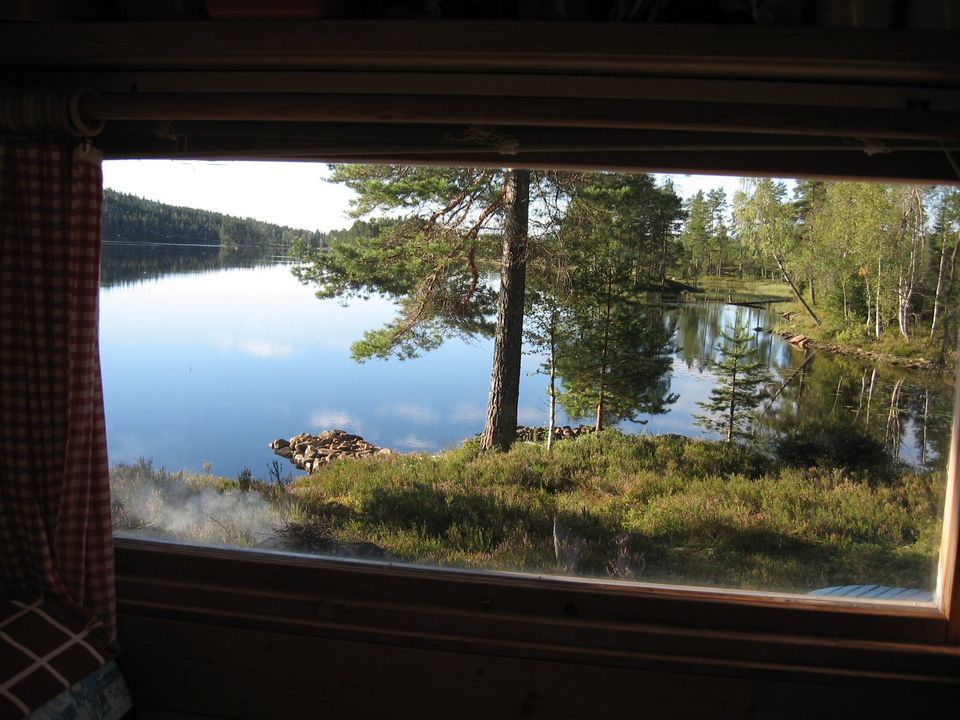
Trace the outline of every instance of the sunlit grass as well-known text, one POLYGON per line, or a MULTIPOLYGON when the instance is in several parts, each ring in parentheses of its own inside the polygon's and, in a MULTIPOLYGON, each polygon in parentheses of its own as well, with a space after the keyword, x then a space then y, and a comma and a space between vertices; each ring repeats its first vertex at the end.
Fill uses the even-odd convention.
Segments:
POLYGON ((787 466, 768 454, 742 446, 670 436, 644 438, 607 431, 557 443, 551 455, 540 445, 520 443, 507 453, 480 453, 476 441, 439 455, 401 455, 333 463, 287 486, 154 470, 147 462, 113 469, 116 525, 160 533, 159 522, 136 514, 152 512, 169 520, 177 500, 193 503, 212 494, 225 500, 189 514, 193 522, 173 523, 174 536, 192 541, 259 545, 326 554, 354 554, 422 564, 650 581, 803 592, 828 585, 872 583, 929 589, 936 562, 944 487, 942 473, 916 474, 894 466, 875 476, 837 466, 787 466), (230 514, 204 522, 204 514, 242 498, 258 508, 260 528, 230 514), (159 496, 133 510, 144 497, 159 496))
POLYGON ((779 468, 769 456, 740 446, 670 437, 650 438, 606 432, 559 443, 551 456, 532 444, 519 445, 507 453, 479 453, 472 444, 440 456, 405 456, 367 462, 334 464, 294 484, 290 491, 307 505, 333 502, 349 511, 327 519, 352 537, 364 537, 380 544, 391 555, 406 561, 548 573, 567 570, 590 576, 624 576, 635 579, 802 591, 829 584, 878 583, 928 588, 936 559, 942 477, 899 472, 887 473, 883 482, 872 482, 862 474, 836 468, 779 468), (554 517, 566 544, 564 558, 555 548, 554 517))

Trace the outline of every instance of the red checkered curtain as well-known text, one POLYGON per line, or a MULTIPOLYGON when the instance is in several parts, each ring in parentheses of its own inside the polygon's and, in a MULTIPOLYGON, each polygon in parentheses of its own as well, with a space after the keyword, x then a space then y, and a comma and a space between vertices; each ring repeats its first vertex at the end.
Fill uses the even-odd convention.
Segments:
POLYGON ((95 150, 0 137, 0 549, 0 596, 25 600, 49 595, 85 610, 92 623, 102 624, 111 640, 115 634, 115 586, 110 496, 98 342, 98 306, 102 184, 100 159, 95 150))

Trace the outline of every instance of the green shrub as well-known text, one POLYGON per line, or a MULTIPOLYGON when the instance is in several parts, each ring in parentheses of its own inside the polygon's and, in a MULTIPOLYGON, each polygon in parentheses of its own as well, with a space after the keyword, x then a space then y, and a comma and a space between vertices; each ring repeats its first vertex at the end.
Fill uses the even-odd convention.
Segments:
POLYGON ((792 429, 774 444, 774 451, 777 458, 788 466, 803 468, 822 467, 843 469, 859 476, 867 475, 880 479, 889 479, 896 471, 895 464, 883 442, 867 432, 848 423, 823 420, 800 425, 792 429))
POLYGON ((858 346, 863 345, 872 341, 873 337, 869 328, 863 323, 854 323, 846 326, 836 332, 834 336, 836 342, 845 345, 851 345, 858 346))

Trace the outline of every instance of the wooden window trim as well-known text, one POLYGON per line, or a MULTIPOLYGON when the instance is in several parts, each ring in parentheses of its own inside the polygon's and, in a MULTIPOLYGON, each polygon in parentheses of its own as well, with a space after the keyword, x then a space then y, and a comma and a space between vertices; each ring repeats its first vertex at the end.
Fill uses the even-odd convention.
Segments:
POLYGON ((651 669, 678 670, 683 668, 753 677, 769 677, 785 670, 811 681, 850 675, 868 683, 960 685, 960 649, 944 645, 945 617, 936 610, 850 603, 827 603, 803 598, 656 586, 619 586, 609 583, 347 562, 222 549, 173 546, 169 544, 117 538, 119 611, 121 618, 140 617, 360 642, 651 669))
MULTIPOLYGON (((563 140, 561 149, 515 159, 532 166, 864 177, 959 182, 940 150, 886 156, 884 141, 950 140, 960 106, 960 47, 955 34, 798 28, 486 23, 313 23, 168 23, 0 24, 0 80, 7 84, 85 87, 104 96, 86 106, 90 114, 114 114, 102 139, 108 157, 219 157, 504 164, 504 155, 444 147, 449 128, 438 122, 452 83, 483 97, 544 98, 569 115, 559 130, 544 116, 527 128, 508 102, 477 100, 462 120, 481 120, 563 140), (146 101, 130 96, 145 93, 240 93, 226 103, 234 109, 213 120, 207 99, 181 103, 172 127, 157 125, 146 101), (249 116, 249 92, 314 95, 314 116, 284 117, 283 97, 271 97, 279 109, 259 121, 249 116), (860 128, 869 136, 871 155, 805 161, 804 142, 845 143, 860 128), (367 143, 383 130, 423 135, 420 153, 392 147, 370 153, 367 143), (736 102, 728 127, 697 125, 688 112, 736 102), (222 143, 188 148, 175 133, 181 126, 227 137, 222 143), (293 125, 340 139, 335 147, 310 137, 286 146, 279 140, 293 125), (328 102, 346 88, 357 102, 339 125, 328 102), (619 113, 641 114, 647 109, 661 112, 656 124, 623 128, 619 113), (631 152, 624 144, 687 143, 688 150, 631 152), (739 148, 793 142, 798 150, 785 160, 762 150, 739 148), (586 118, 568 101, 589 96, 603 111, 586 118), (725 142, 731 149, 702 160, 697 142, 725 142), (598 147, 572 156, 569 147, 589 141, 598 147), (389 101, 395 115, 380 118, 375 106, 389 101), (793 130, 784 136, 776 125, 781 121, 793 130)), ((912 608, 686 588, 643 586, 394 566, 181 546, 117 538, 120 625, 139 617, 231 627, 266 628, 308 636, 653 669, 679 668, 696 672, 806 678, 953 688, 960 684, 960 594, 958 588, 958 426, 956 412, 936 608, 912 608)))

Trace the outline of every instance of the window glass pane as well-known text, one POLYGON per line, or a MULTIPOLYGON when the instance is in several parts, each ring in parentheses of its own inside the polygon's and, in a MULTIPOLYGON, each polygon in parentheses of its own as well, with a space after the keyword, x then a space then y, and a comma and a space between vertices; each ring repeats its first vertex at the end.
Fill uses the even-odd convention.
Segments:
POLYGON ((107 162, 101 304, 101 342, 116 531, 151 537, 430 565, 914 601, 928 601, 935 579, 955 387, 960 191, 932 187, 738 178, 259 163, 136 162, 107 162), (510 398, 510 319, 523 319, 518 397, 510 398), (490 401, 491 366, 503 369, 505 393, 490 401), (496 333, 502 334, 507 360, 493 363, 496 333), (502 287, 515 302, 497 318, 502 287), (500 280, 504 262, 513 269, 506 286, 500 280), (482 449, 511 442, 510 452, 482 449))

